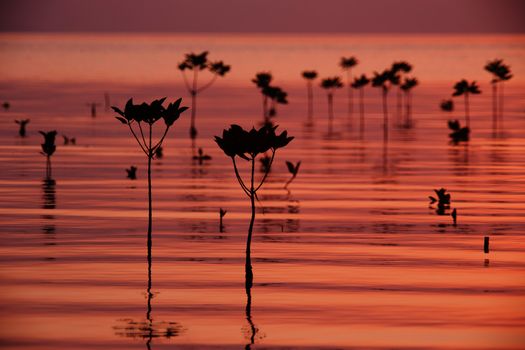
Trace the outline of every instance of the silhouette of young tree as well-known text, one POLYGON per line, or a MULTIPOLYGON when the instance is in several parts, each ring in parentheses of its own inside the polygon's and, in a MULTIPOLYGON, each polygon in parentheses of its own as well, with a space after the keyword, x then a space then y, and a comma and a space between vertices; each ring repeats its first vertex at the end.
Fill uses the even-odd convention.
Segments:
MULTIPOLYGON (((348 114, 351 118, 353 114, 353 91, 351 85, 353 77, 352 76, 352 68, 356 66, 360 62, 353 56, 349 57, 341 57, 339 64, 342 70, 346 72, 347 78, 347 82, 348 90, 347 88, 348 100, 348 114)), ((350 118, 350 122, 352 121, 350 118)))
POLYGON ((504 82, 510 80, 513 76, 511 73, 510 66, 503 64, 502 64, 497 71, 497 77, 500 82, 499 109, 499 114, 501 119, 503 118, 504 94, 504 82))
POLYGON ((497 130, 497 125, 498 117, 502 117, 503 113, 503 82, 512 78, 512 76, 510 73, 510 66, 503 64, 503 59, 497 59, 488 62, 485 66, 484 69, 493 75, 493 79, 491 80, 492 90, 493 118, 493 130, 497 130), (500 93, 498 97, 498 85, 500 85, 500 93))
POLYGON ((148 160, 148 239, 148 262, 151 263, 152 233, 152 203, 151 164, 157 150, 161 146, 167 135, 169 130, 173 124, 188 107, 179 107, 182 101, 182 97, 170 104, 165 108, 163 104, 166 98, 152 101, 151 103, 134 104, 132 99, 128 100, 123 111, 116 107, 112 106, 112 109, 120 116, 115 116, 122 124, 127 125, 131 133, 148 160), (165 127, 161 137, 158 141, 153 140, 153 125, 161 119, 164 120, 165 127))
POLYGON ((405 96, 405 116, 404 127, 408 128, 412 127, 412 89, 417 86, 419 82, 416 78, 405 78, 404 82, 400 85, 400 89, 404 92, 405 96))
POLYGON ((308 111, 308 120, 307 124, 309 125, 313 125, 313 80, 314 80, 318 77, 318 73, 314 70, 310 70, 312 71, 303 71, 302 73, 302 77, 306 80, 307 86, 308 111))
POLYGON ((40 145, 42 149, 41 154, 46 156, 46 178, 51 180, 52 175, 51 160, 51 156, 55 153, 56 149, 55 143, 57 132, 55 130, 47 132, 41 131, 38 132, 44 136, 44 143, 40 145))
POLYGON ((236 177, 244 193, 250 198, 251 204, 251 218, 248 233, 246 248, 246 261, 245 268, 246 288, 251 288, 253 281, 253 276, 251 262, 251 245, 252 235, 255 217, 255 200, 257 197, 257 192, 263 185, 270 171, 277 149, 287 146, 294 137, 287 136, 287 131, 283 131, 279 136, 275 132, 277 126, 273 127, 265 125, 258 130, 253 128, 248 132, 238 125, 231 125, 229 129, 223 130, 222 137, 215 136, 215 140, 218 145, 228 157, 231 157, 236 177), (259 184, 255 184, 255 167, 256 157, 266 152, 271 152, 271 160, 259 184), (241 176, 238 170, 236 156, 250 163, 250 181, 248 186, 241 176))
POLYGON ((381 88, 382 92, 382 100, 384 120, 383 128, 384 130, 384 141, 388 140, 388 93, 392 85, 398 85, 400 79, 399 75, 394 72, 390 70, 385 70, 381 73, 374 72, 374 76, 372 79, 372 86, 374 87, 381 88))
POLYGON ((23 119, 21 120, 15 120, 15 123, 19 125, 19 136, 22 137, 26 137, 26 127, 27 125, 30 121, 30 119, 23 119))
POLYGON ((223 77, 230 71, 231 67, 225 64, 221 61, 210 62, 208 59, 208 51, 205 51, 199 54, 191 53, 185 54, 185 59, 178 66, 178 68, 181 72, 187 89, 191 96, 192 100, 190 127, 190 138, 195 139, 197 135, 196 122, 195 123, 197 108, 197 95, 212 86, 218 77, 223 77), (199 79, 199 72, 206 70, 209 71, 212 75, 209 81, 203 85, 199 86, 198 77, 199 79), (186 74, 186 70, 193 71, 193 76, 191 85, 186 74))
POLYGON ((262 95, 263 99, 262 103, 263 109, 263 120, 266 121, 269 119, 268 96, 268 95, 263 92, 269 87, 273 79, 271 72, 258 72, 255 77, 252 81, 260 91, 262 95))
POLYGON ((275 86, 268 86, 263 89, 262 94, 270 100, 270 107, 267 113, 267 118, 265 121, 266 124, 271 125, 271 118, 277 115, 277 104, 288 104, 287 94, 284 90, 279 87, 275 86))
POLYGON ((401 85, 401 80, 405 74, 411 72, 412 66, 408 62, 404 61, 396 61, 391 65, 391 70, 395 75, 399 75, 398 81, 391 84, 398 86, 396 97, 396 115, 398 122, 401 118, 402 114, 402 97, 403 97, 401 85))
POLYGON ((333 97, 336 90, 343 87, 343 83, 341 82, 341 78, 336 76, 337 77, 326 78, 321 81, 321 87, 327 91, 328 109, 328 116, 329 120, 328 129, 328 133, 332 135, 333 129, 333 120, 334 116, 333 107, 333 97))
POLYGON ((479 89, 479 87, 475 81, 472 81, 470 84, 467 80, 463 79, 454 85, 454 91, 452 95, 453 97, 464 95, 465 97, 465 108, 466 128, 470 128, 469 102, 469 94, 480 94, 481 92, 479 89))
POLYGON ((452 112, 454 109, 454 105, 453 100, 449 99, 445 99, 447 100, 442 100, 440 104, 440 109, 443 111, 448 112, 452 112))
POLYGON ((364 126, 365 122, 364 115, 364 87, 370 83, 370 79, 366 77, 363 73, 360 77, 356 77, 351 85, 351 87, 359 91, 360 114, 360 132, 362 136, 364 132, 364 126))

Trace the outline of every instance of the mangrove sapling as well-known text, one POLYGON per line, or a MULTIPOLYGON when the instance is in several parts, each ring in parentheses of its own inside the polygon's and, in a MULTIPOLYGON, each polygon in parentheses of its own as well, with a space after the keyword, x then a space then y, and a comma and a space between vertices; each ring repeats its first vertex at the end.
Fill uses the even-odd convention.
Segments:
POLYGON ((97 107, 101 105, 100 104, 95 102, 90 102, 92 103, 86 103, 87 106, 91 108, 90 109, 91 117, 94 118, 97 116, 97 107))
POLYGON ((326 78, 321 81, 321 87, 327 91, 328 109, 328 117, 329 121, 328 126, 328 133, 330 136, 333 132, 333 121, 334 117, 333 106, 333 99, 335 91, 343 87, 343 83, 341 82, 341 78, 336 76, 337 77, 326 78))
POLYGON ((312 71, 303 71, 302 73, 302 77, 306 80, 307 86, 307 96, 308 104, 307 125, 309 126, 313 125, 313 86, 312 82, 317 78, 318 74, 315 70, 310 70, 312 71))
POLYGON ((510 70, 510 66, 503 64, 502 64, 497 71, 497 75, 500 82, 499 101, 499 114, 501 121, 502 124, 503 122, 503 117, 504 95, 504 82, 510 80, 513 76, 510 70))
POLYGON ((163 155, 163 150, 162 146, 159 146, 155 151, 154 158, 159 160, 163 158, 164 154, 163 155))
POLYGON ((360 117, 360 132, 361 136, 363 135, 364 131, 365 122, 364 115, 364 87, 370 83, 370 79, 367 78, 363 73, 360 77, 356 77, 353 82, 351 86, 359 91, 360 117))
POLYGON ((136 180, 137 178, 136 173, 138 168, 134 166, 130 166, 130 168, 125 169, 127 174, 127 178, 132 180, 136 180))
POLYGON ((405 61, 398 61, 393 63, 390 70, 395 75, 399 75, 399 80, 393 82, 392 85, 397 85, 396 112, 396 116, 399 123, 402 115, 402 88, 400 84, 402 76, 403 75, 412 71, 412 65, 405 61))
POLYGON ((437 202, 437 207, 436 211, 438 215, 446 215, 445 211, 450 208, 451 199, 451 195, 449 193, 448 194, 446 189, 442 188, 438 190, 434 190, 437 196, 437 198, 433 197, 434 196, 429 196, 430 202, 431 205, 437 202))
POLYGON ((46 178, 50 180, 52 176, 51 161, 51 157, 56 150, 55 140, 56 138, 57 132, 54 130, 47 132, 39 131, 40 134, 42 134, 44 138, 44 143, 40 145, 42 149, 41 154, 46 156, 46 178))
POLYGON ((350 119, 350 125, 352 125, 353 105, 353 93, 351 84, 352 82, 352 68, 358 64, 358 60, 352 56, 350 57, 341 57, 339 65, 343 71, 346 71, 347 77, 347 84, 348 90, 347 88, 348 100, 348 115, 350 119))
POLYGON ((452 112, 454 109, 454 105, 453 100, 449 99, 445 100, 442 100, 440 104, 440 109, 445 112, 452 112))
POLYGON ((265 88, 269 87, 271 82, 273 79, 271 72, 258 72, 255 77, 252 81, 260 91, 262 95, 263 99, 262 103, 263 111, 263 119, 265 122, 269 119, 268 104, 268 96, 264 92, 265 88))
POLYGON ((146 156, 148 160, 148 166, 147 170, 148 174, 148 261, 150 264, 152 239, 151 235, 152 229, 152 205, 151 164, 156 151, 162 144, 170 129, 173 124, 188 107, 180 107, 183 98, 169 104, 166 109, 163 105, 165 98, 159 100, 155 100, 149 104, 145 103, 134 105, 132 99, 128 100, 123 111, 116 107, 111 108, 120 116, 115 116, 121 123, 127 126, 142 151, 146 156), (162 118, 165 123, 165 129, 158 141, 153 141, 153 125, 162 118))
POLYGON ((384 121, 383 126, 383 134, 385 143, 388 139, 388 131, 389 127, 388 116, 388 93, 392 85, 396 85, 400 83, 399 82, 400 76, 394 72, 390 70, 385 70, 381 73, 374 72, 374 76, 372 79, 372 86, 375 87, 381 88, 382 92, 382 100, 384 121))
POLYGON ((212 159, 212 157, 204 153, 202 148, 199 148, 198 150, 198 154, 192 157, 194 158, 191 159, 198 161, 199 165, 202 165, 204 162, 212 159))
POLYGON ((19 125, 19 132, 18 132, 20 137, 26 137, 26 127, 27 125, 30 121, 30 119, 24 119, 20 120, 15 120, 15 123, 19 125))
POLYGON ((475 81, 470 83, 464 79, 454 84, 454 91, 452 95, 453 97, 458 96, 465 95, 465 112, 466 128, 470 129, 470 123, 469 102, 469 94, 480 94, 481 92, 479 89, 479 87, 475 81))
POLYGON ((495 133, 497 127, 498 119, 502 118, 503 110, 503 82, 512 78, 512 74, 510 74, 510 66, 503 64, 503 59, 496 59, 489 62, 485 65, 484 69, 493 75, 493 79, 491 80, 492 90, 493 118, 493 129, 495 133), (498 85, 500 86, 499 95, 498 94, 498 85))
POLYGON ((296 177, 298 173, 301 163, 301 161, 297 162, 298 163, 294 165, 292 162, 288 161, 286 161, 286 165, 288 170, 292 176, 285 184, 284 187, 286 190, 291 183, 296 177))
POLYGON ((415 78, 405 78, 404 82, 400 85, 400 89, 404 92, 405 96, 405 115, 404 128, 412 128, 412 89, 418 85, 418 80, 415 78))
POLYGON ((220 233, 223 233, 224 231, 223 221, 223 217, 226 215, 227 211, 221 208, 220 207, 219 214, 219 229, 220 233))
POLYGON ((265 121, 265 124, 272 125, 271 119, 277 115, 277 104, 288 104, 287 98, 287 94, 284 90, 279 87, 275 86, 268 86, 263 89, 263 94, 269 98, 270 102, 270 107, 268 111, 268 117, 265 121))
POLYGON ((252 128, 249 132, 237 125, 231 125, 229 129, 223 130, 222 137, 215 136, 215 140, 218 145, 228 157, 231 157, 236 178, 245 194, 250 198, 251 204, 251 218, 248 233, 246 248, 246 261, 245 268, 246 288, 251 288, 253 281, 253 276, 251 262, 251 242, 255 216, 255 200, 257 197, 257 191, 261 188, 268 176, 277 149, 284 147, 294 138, 287 136, 287 131, 283 131, 279 136, 275 132, 277 126, 271 127, 264 125, 258 130, 252 128), (264 154, 266 152, 271 152, 271 160, 267 170, 258 184, 255 181, 255 163, 257 156, 264 154), (247 185, 238 171, 236 156, 250 163, 250 181, 247 185))
POLYGON ((222 61, 210 62, 207 58, 209 52, 205 51, 199 54, 191 53, 185 54, 185 59, 178 66, 178 68, 181 72, 187 89, 191 96, 192 102, 190 126, 190 135, 191 139, 195 139, 197 135, 196 122, 195 123, 197 107, 197 95, 212 86, 218 77, 224 77, 229 72, 231 68, 229 65, 225 65, 222 61), (209 81, 199 87, 198 80, 199 72, 203 71, 208 70, 212 75, 209 81), (193 71, 193 77, 191 85, 186 75, 186 70, 193 71))

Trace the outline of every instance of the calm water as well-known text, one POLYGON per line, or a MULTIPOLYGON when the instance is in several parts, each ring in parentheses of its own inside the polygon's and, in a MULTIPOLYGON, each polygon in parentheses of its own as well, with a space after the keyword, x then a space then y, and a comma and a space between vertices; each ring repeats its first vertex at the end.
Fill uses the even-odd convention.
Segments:
MULTIPOLYGON (((0 214, 1 226, 0 341, 3 349, 263 349, 402 349, 523 349, 525 344, 525 39, 521 37, 265 36, 47 36, 0 35, 0 102, 11 101, 11 110, 0 112, 0 214), (218 81, 199 98, 197 145, 214 158, 202 166, 192 160, 188 112, 177 122, 165 144, 164 158, 153 163, 154 226, 153 235, 152 297, 149 301, 146 249, 147 210, 146 161, 126 129, 103 106, 103 92, 109 92, 112 104, 122 106, 131 95, 138 101, 161 97, 189 99, 176 66, 185 51, 209 49, 211 58, 223 59, 234 67, 231 75, 218 81), (306 91, 299 72, 316 67, 322 76, 339 74, 338 58, 352 53, 362 61, 354 73, 381 70, 397 58, 411 61, 422 84, 414 90, 414 129, 392 127, 390 142, 383 145, 380 94, 373 88, 365 89, 366 129, 362 139, 346 113, 345 90, 335 96, 337 136, 327 137, 326 98, 321 89, 315 89, 315 127, 306 128, 306 91), (260 194, 252 249, 254 277, 250 306, 244 288, 244 247, 249 218, 249 201, 236 183, 230 163, 211 139, 234 121, 248 128, 261 122, 261 97, 249 81, 255 71, 272 70, 276 83, 289 92, 290 105, 280 107, 276 122, 297 138, 278 154, 270 178, 260 194), (471 98, 473 134, 469 144, 450 145, 445 115, 437 109, 440 101, 450 95, 454 81, 464 77, 479 82, 484 94, 471 98), (504 57, 517 76, 506 85, 504 125, 495 135, 492 129, 490 77, 482 68, 487 60, 504 57), (45 159, 39 154, 42 138, 36 131, 53 129, 77 139, 77 146, 59 146, 53 158, 53 182, 45 181, 45 159), (458 225, 428 206, 427 196, 442 186, 452 193, 452 207, 458 210, 458 225), (284 160, 302 161, 301 171, 288 192, 282 188, 288 177, 284 160), (13 119, 31 118, 26 139, 19 139, 13 119), (124 168, 138 166, 138 181, 127 180, 124 168), (225 232, 219 232, 218 212, 221 207, 229 211, 224 219, 225 232), (88 102, 100 103, 98 118, 90 118, 88 102), (483 253, 483 236, 490 235, 491 252, 483 253)), ((463 118, 462 99, 452 117, 463 118)), ((390 108, 395 114, 395 91, 390 96, 390 108)))

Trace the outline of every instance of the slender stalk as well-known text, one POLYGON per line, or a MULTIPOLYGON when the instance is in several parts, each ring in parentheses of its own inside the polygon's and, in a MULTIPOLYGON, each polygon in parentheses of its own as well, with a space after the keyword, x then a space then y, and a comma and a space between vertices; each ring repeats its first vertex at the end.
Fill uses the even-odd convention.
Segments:
POLYGON ((251 212, 251 218, 248 233, 246 249, 246 254, 245 275, 246 283, 245 281, 246 288, 251 288, 253 284, 253 275, 251 263, 251 243, 253 228, 255 217, 255 199, 254 178, 255 158, 252 158, 251 161, 252 162, 251 167, 251 183, 250 190, 251 212))
POLYGON ((332 135, 333 129, 333 94, 329 92, 328 95, 328 112, 329 122, 328 133, 332 135))
POLYGON ((263 95, 263 118, 266 123, 269 119, 268 104, 268 97, 265 95, 263 95))
POLYGON ((470 128, 470 124, 469 107, 469 97, 468 99, 469 94, 467 91, 465 94, 465 107, 466 123, 466 127, 470 128))
MULTIPOLYGON (((403 98, 402 94, 402 90, 401 90, 398 85, 396 96, 396 115, 397 123, 401 123, 402 119, 402 98, 403 98)), ((405 117, 405 125, 406 123, 406 115, 405 117)))
POLYGON ((247 301, 245 311, 246 319, 249 323, 251 332, 250 337, 250 343, 246 345, 245 349, 251 349, 251 344, 254 344, 256 332, 257 331, 251 315, 251 303, 252 299, 251 294, 251 287, 252 286, 248 287, 247 284, 245 289, 247 297, 247 301))
POLYGON ((309 79, 307 82, 307 86, 308 106, 308 123, 311 124, 313 123, 313 92, 312 83, 309 79))
POLYGON ((194 89, 191 93, 192 104, 191 113, 190 133, 190 137, 193 139, 197 138, 196 137, 197 132, 195 127, 196 109, 197 92, 194 89))
POLYGON ((388 140, 388 116, 387 97, 388 91, 387 89, 383 89, 382 95, 383 105, 384 123, 383 127, 384 131, 384 139, 385 141, 388 140))
POLYGON ((151 278, 152 248, 152 195, 151 172, 151 165, 152 159, 154 154, 151 148, 152 144, 152 126, 150 123, 149 128, 149 143, 148 166, 148 201, 149 205, 148 212, 148 235, 147 239, 148 257, 148 273, 151 278))
POLYGON ((493 114, 492 123, 493 133, 495 134, 497 129, 498 109, 497 90, 497 83, 496 81, 492 81, 492 100, 493 114))
POLYGON ((365 124, 364 115, 364 89, 362 86, 359 90, 360 98, 360 129, 361 137, 364 133, 364 122, 365 124))
POLYGON ((500 84, 501 85, 499 90, 500 94, 499 99, 499 108, 500 124, 500 128, 503 128, 503 115, 504 107, 503 109, 504 103, 504 84, 502 80, 500 84))
POLYGON ((351 85, 352 78, 351 69, 348 69, 347 71, 347 75, 348 95, 348 114, 350 118, 350 125, 352 125, 353 105, 353 89, 351 85))

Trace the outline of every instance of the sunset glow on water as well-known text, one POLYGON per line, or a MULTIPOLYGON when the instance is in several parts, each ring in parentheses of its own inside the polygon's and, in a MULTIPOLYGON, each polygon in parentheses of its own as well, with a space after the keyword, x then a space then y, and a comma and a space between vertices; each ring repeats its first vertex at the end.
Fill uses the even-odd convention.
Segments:
POLYGON ((521 35, 234 35, 0 34, 0 99, 10 101, 11 109, 0 111, 0 213, 2 240, 0 247, 0 342, 2 349, 215 349, 243 348, 262 349, 521 349, 525 347, 525 36, 521 35), (201 165, 194 161, 189 132, 189 110, 175 123, 165 143, 163 159, 153 161, 153 215, 152 294, 148 312, 146 159, 129 133, 104 106, 104 92, 110 95, 112 105, 122 107, 131 96, 137 103, 167 96, 169 102, 183 96, 183 105, 191 104, 177 65, 185 53, 205 51, 231 65, 233 71, 199 96, 196 145, 213 158, 201 165), (252 247, 254 279, 248 316, 244 279, 245 243, 251 205, 236 181, 230 161, 212 139, 234 122, 248 129, 262 122, 261 95, 250 80, 260 71, 271 71, 277 84, 289 92, 289 105, 279 106, 275 124, 296 138, 277 154, 268 181, 259 194, 252 247), (320 78, 344 74, 337 64, 341 56, 352 54, 359 59, 354 75, 382 70, 396 60, 408 60, 421 84, 413 92, 413 129, 397 126, 394 89, 389 96, 391 123, 389 142, 384 144, 380 90, 365 87, 366 127, 362 136, 358 131, 358 114, 347 116, 346 87, 335 93, 335 135, 327 135, 326 93, 314 83, 314 127, 306 127, 306 87, 300 73, 308 68, 318 70, 320 78), (471 141, 454 145, 449 142, 447 119, 463 119, 463 97, 455 98, 456 109, 449 115, 439 109, 439 102, 450 97, 454 83, 463 78, 478 81, 483 94, 471 96, 471 141), (493 58, 503 58, 515 75, 505 86, 504 120, 496 134, 492 128, 491 77, 482 67, 493 58), (42 137, 37 131, 57 129, 57 150, 52 159, 54 184, 45 180, 45 158, 40 153, 42 137), (459 223, 454 226, 450 215, 438 215, 427 199, 441 186, 449 190, 459 223), (285 190, 289 175, 284 161, 303 161, 297 179, 285 190), (30 118, 27 138, 18 137, 14 119, 30 118), (132 332, 144 322, 153 322, 158 333, 132 332), (126 179, 126 167, 138 166, 137 181, 126 179), (219 208, 227 209, 223 232, 219 232, 219 208), (91 118, 88 103, 99 103, 97 118, 91 118), (76 138, 76 145, 62 145, 62 135, 76 138), (490 236, 490 253, 483 253, 483 237, 490 236))

